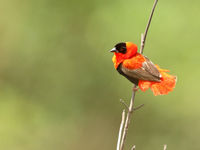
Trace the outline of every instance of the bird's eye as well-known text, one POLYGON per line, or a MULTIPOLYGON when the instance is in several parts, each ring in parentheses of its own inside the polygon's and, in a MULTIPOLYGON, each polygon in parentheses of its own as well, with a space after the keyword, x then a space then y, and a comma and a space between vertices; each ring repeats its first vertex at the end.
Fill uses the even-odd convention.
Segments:
POLYGON ((126 48, 126 44, 124 43, 119 43, 115 45, 115 48, 119 51, 117 52, 125 54, 127 50, 126 48))
POLYGON ((121 47, 119 50, 119 52, 125 54, 126 52, 126 47, 121 47))

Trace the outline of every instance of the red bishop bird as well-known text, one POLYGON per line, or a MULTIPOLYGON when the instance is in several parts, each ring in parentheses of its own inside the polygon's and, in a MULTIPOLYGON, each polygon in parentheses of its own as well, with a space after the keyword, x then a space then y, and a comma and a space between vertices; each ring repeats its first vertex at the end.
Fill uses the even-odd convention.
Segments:
POLYGON ((114 55, 112 59, 115 68, 119 73, 125 77, 130 81, 136 85, 138 85, 141 90, 145 91, 150 88, 153 91, 154 95, 165 95, 172 91, 175 86, 176 82, 176 76, 170 75, 165 72, 169 72, 169 70, 161 69, 158 65, 154 65, 147 57, 137 52, 137 45, 134 44, 130 42, 123 42, 115 45, 115 47, 109 52, 114 52, 114 55))

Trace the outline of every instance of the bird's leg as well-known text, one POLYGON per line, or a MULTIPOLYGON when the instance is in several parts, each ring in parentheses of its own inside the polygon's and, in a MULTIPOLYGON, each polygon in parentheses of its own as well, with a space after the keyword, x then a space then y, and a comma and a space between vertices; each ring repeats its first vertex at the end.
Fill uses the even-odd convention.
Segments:
POLYGON ((132 89, 134 92, 139 90, 139 87, 133 87, 133 89, 132 89))

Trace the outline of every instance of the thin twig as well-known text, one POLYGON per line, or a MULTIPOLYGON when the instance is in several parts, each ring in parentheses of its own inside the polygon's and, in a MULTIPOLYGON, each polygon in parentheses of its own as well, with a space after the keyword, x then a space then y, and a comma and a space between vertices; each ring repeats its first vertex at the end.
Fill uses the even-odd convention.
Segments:
POLYGON ((129 124, 130 124, 130 118, 133 111, 133 108, 135 96, 136 90, 133 90, 136 89, 137 86, 135 84, 133 89, 132 92, 132 96, 130 102, 129 108, 127 114, 125 123, 123 132, 121 141, 120 150, 123 150, 124 146, 127 133, 129 124))
POLYGON ((120 98, 120 102, 124 105, 127 110, 129 109, 128 105, 121 99, 120 98))
POLYGON ((144 36, 142 32, 141 36, 141 40, 140 51, 141 55, 143 53, 144 45, 144 36))
POLYGON ((167 150, 167 145, 165 143, 164 148, 163 150, 167 150))
POLYGON ((144 35, 142 33, 142 38, 141 43, 140 52, 142 55, 144 47, 147 35, 151 22, 154 12, 155 9, 157 4, 158 0, 155 0, 151 13, 149 18, 148 23, 145 30, 144 35))
MULTIPOLYGON (((123 122, 124 126, 123 133, 122 135, 122 139, 121 136, 122 131, 121 127, 122 129, 123 127, 121 122, 120 128, 119 135, 117 145, 117 150, 123 150, 124 148, 125 140, 127 135, 128 129, 130 122, 131 115, 134 110, 134 102, 137 86, 138 85, 134 85, 132 93, 132 96, 130 101, 130 105, 129 105, 127 114, 125 124, 123 122)), ((147 35, 150 25, 153 15, 155 8, 157 4, 158 0, 155 0, 151 13, 149 18, 148 23, 145 30, 144 34, 142 34, 141 39, 141 43, 140 52, 142 55, 144 47, 145 46, 145 42, 147 35)), ((144 105, 140 105, 140 106, 135 108, 135 110, 136 110, 142 107, 144 105)), ((127 107, 126 103, 122 101, 122 102, 125 106, 126 107, 127 107)), ((134 147, 133 145, 132 150, 135 150, 135 146, 134 147)), ((122 119, 122 123, 123 121, 125 119, 122 119)), ((123 112, 125 113, 124 110, 123 112)))
POLYGON ((125 110, 123 110, 122 114, 122 118, 120 126, 118 138, 117 145, 117 150, 121 149, 120 148, 120 144, 122 133, 123 128, 125 120, 125 110))
POLYGON ((133 111, 137 110, 143 107, 145 105, 143 104, 142 104, 137 107, 133 109, 133 111))
POLYGON ((132 148, 131 149, 131 150, 135 150, 136 146, 134 144, 132 148))

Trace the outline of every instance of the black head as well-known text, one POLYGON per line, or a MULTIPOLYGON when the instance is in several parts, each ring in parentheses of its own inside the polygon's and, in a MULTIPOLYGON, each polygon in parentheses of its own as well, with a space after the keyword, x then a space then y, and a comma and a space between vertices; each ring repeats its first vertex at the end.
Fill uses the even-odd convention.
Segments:
POLYGON ((126 43, 122 42, 115 45, 115 47, 109 52, 114 52, 121 53, 125 54, 127 50, 126 47, 126 43))

